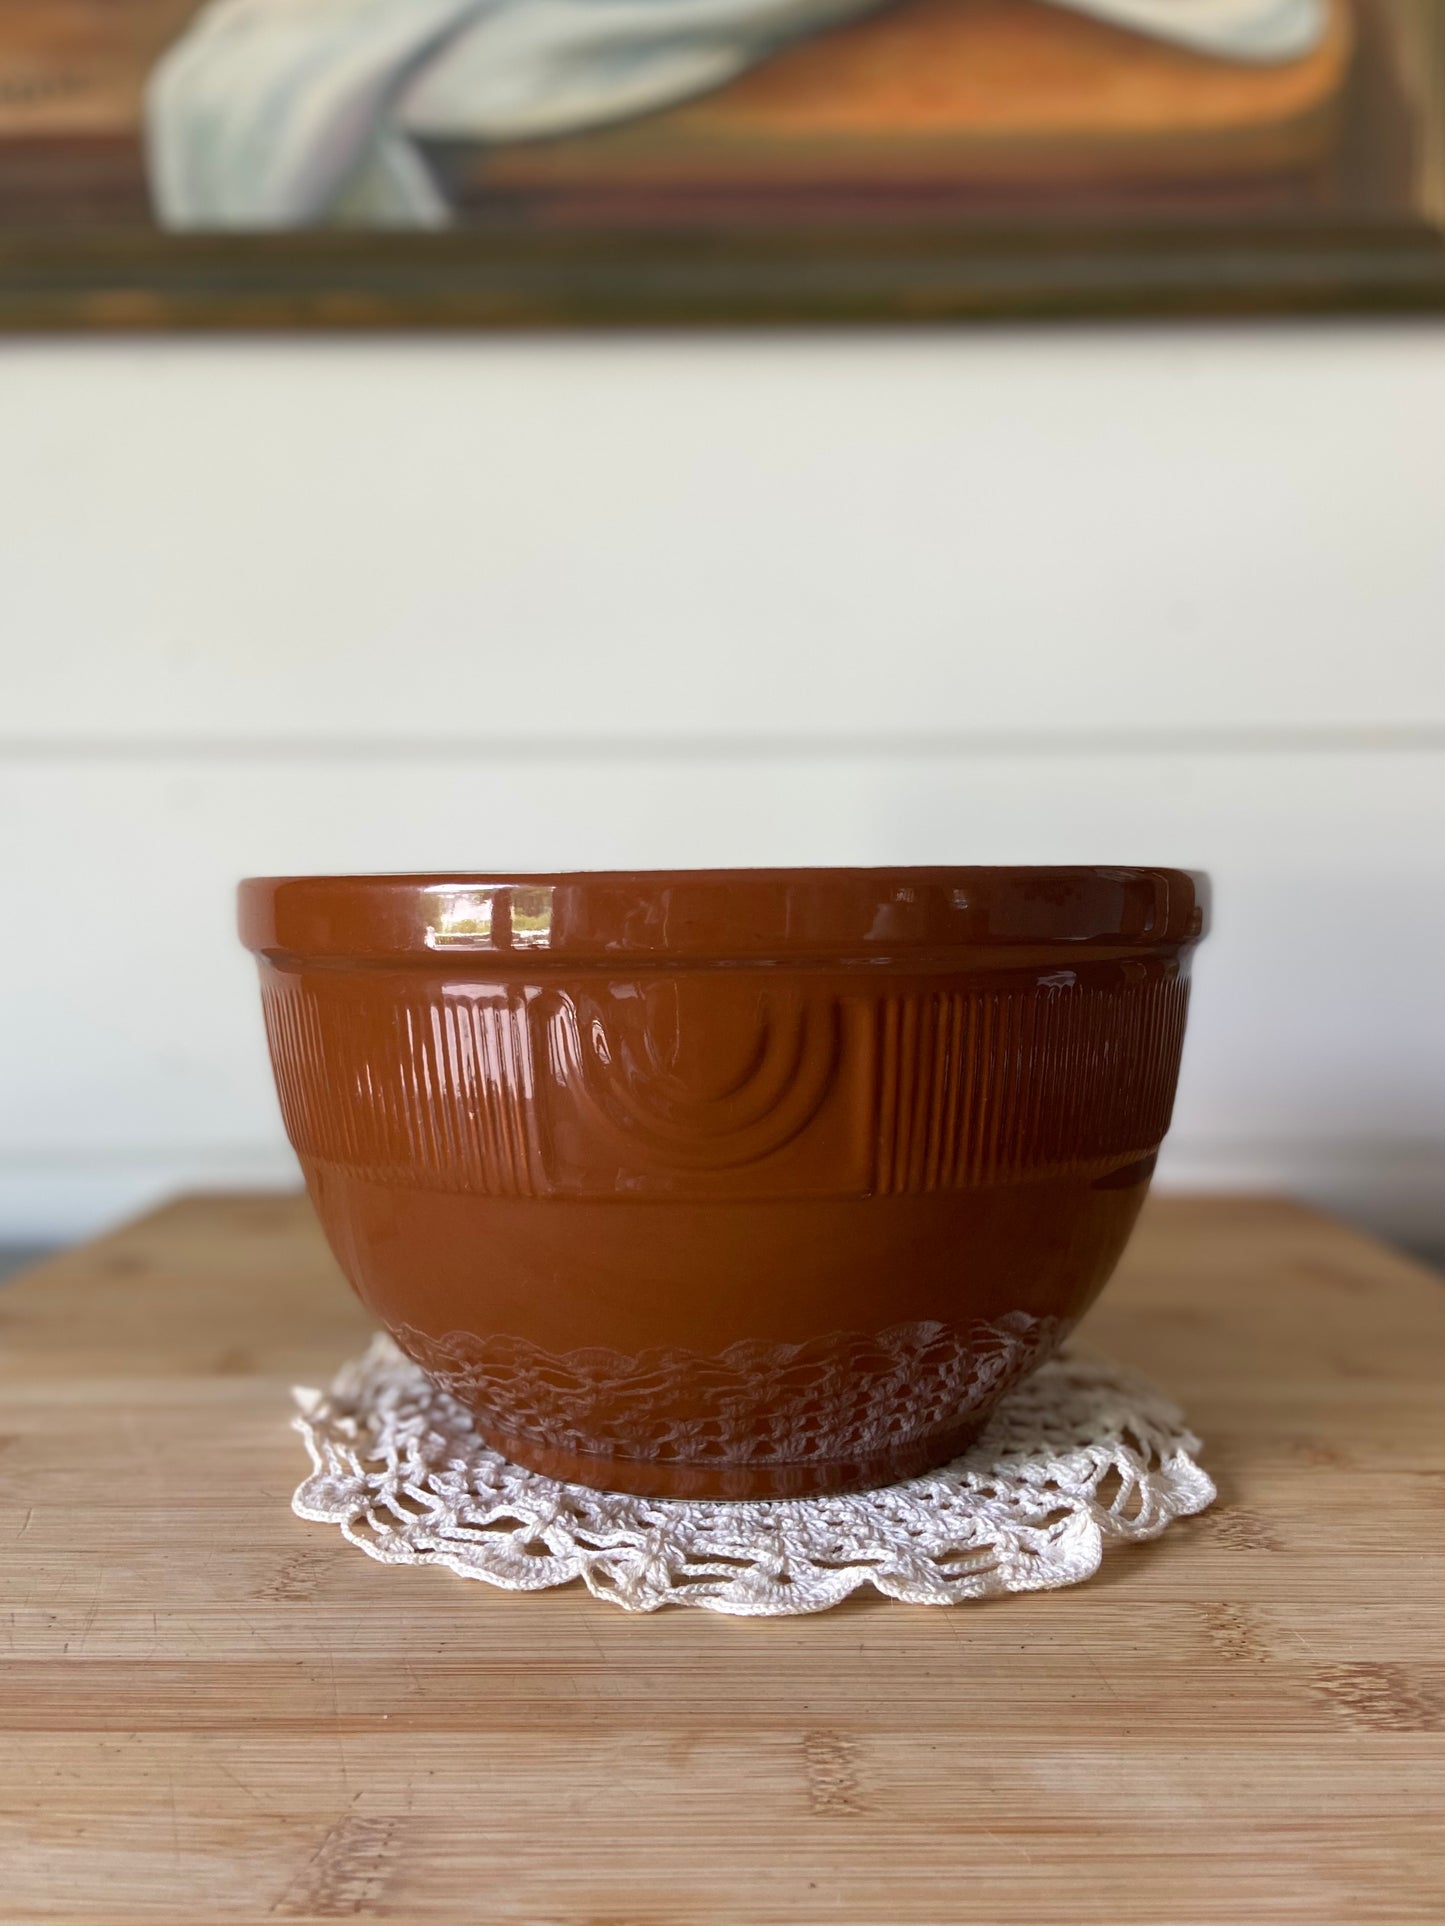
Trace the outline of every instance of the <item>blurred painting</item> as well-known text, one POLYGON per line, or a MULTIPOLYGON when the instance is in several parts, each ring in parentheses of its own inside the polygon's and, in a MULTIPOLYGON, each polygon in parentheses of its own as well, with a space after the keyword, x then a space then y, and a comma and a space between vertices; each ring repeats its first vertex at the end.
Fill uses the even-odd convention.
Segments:
POLYGON ((1439 0, 0 0, 0 318, 11 325, 939 317, 971 313, 1431 305, 1441 300, 1439 0))

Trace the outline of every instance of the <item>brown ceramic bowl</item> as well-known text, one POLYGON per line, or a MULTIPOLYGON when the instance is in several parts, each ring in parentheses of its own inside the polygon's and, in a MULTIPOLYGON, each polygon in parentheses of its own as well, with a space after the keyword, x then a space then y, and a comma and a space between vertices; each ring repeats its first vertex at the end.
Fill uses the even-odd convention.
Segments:
POLYGON ((739 1497, 842 1490, 916 1473, 958 1454, 1002 1392, 1050 1352, 1109 1277, 1133 1225, 1170 1117, 1184 1030, 1190 956, 1204 926, 1206 883, 1183 870, 1100 867, 256 878, 240 888, 240 931, 260 963, 267 1032, 286 1126, 331 1246, 360 1297, 412 1356, 474 1411, 482 1436, 515 1461, 567 1480, 642 1493, 739 1497))

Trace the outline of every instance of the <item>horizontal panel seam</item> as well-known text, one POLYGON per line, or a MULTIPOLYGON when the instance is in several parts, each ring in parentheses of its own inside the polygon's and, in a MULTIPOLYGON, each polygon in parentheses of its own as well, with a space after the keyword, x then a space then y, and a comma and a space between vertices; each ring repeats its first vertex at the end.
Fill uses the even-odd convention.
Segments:
POLYGON ((1359 753, 1437 753, 1445 750, 1445 723, 1321 726, 1304 728, 1237 725, 1185 730, 1145 725, 1121 731, 1073 731, 796 735, 778 736, 634 734, 599 737, 322 737, 266 738, 190 736, 160 737, 37 736, 0 738, 0 762, 258 763, 470 760, 630 762, 638 759, 731 762, 990 757, 1229 755, 1329 755, 1359 753))

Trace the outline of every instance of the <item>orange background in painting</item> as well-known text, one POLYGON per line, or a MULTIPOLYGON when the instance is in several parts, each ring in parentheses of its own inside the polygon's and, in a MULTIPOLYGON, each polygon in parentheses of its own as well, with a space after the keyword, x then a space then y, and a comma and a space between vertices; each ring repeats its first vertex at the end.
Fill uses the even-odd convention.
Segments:
MULTIPOLYGON (((1346 0, 1337 0, 1330 34, 1320 50, 1300 61, 1259 68, 1203 58, 1032 0, 908 0, 869 18, 802 42, 714 95, 596 135, 510 147, 489 157, 500 182, 551 179, 585 168, 630 175, 703 164, 741 177, 838 152, 856 169, 862 156, 883 175, 932 153, 1040 150, 1058 157, 1059 143, 1112 149, 1194 147, 1203 139, 1217 167, 1292 163, 1319 144, 1348 63, 1351 35, 1346 0)), ((35 0, 0 13, 0 138, 137 137, 145 77, 157 56, 196 11, 194 0, 35 0)))

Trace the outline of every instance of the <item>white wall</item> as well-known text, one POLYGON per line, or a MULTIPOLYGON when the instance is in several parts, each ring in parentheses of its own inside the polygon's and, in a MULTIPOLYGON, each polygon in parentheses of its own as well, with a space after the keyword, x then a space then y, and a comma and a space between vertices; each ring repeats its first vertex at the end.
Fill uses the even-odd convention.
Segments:
POLYGON ((1444 1130, 1445 800, 1440 348, 1430 329, 1277 327, 775 338, 10 342, 0 357, 0 1240, 80 1234, 178 1184, 289 1180, 245 959, 231 934, 230 886, 245 871, 809 861, 1163 861, 1212 867, 1218 927, 1201 959, 1185 1079, 1164 1174, 1173 1183, 1297 1189, 1416 1243, 1436 1238, 1444 1130))

